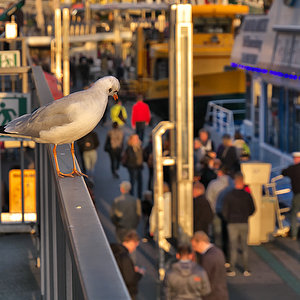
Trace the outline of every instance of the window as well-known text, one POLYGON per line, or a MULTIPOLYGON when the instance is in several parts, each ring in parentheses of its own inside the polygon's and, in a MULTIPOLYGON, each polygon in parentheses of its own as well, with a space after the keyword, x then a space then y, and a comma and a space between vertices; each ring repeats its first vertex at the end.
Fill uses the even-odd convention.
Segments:
POLYGON ((194 17, 193 20, 194 29, 194 33, 230 33, 231 31, 232 18, 212 18, 194 17))

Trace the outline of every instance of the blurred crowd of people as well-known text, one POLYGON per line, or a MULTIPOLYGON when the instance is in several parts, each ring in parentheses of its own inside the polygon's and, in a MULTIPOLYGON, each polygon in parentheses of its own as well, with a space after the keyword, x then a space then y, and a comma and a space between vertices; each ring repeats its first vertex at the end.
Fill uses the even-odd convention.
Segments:
MULTIPOLYGON (((166 299, 228 299, 226 276, 236 276, 238 269, 246 277, 251 275, 248 259, 248 247, 247 243, 248 227, 248 217, 254 213, 255 209, 254 203, 249 189, 244 183, 243 175, 240 171, 240 163, 251 159, 250 148, 239 132, 236 132, 234 140, 227 134, 223 136, 221 145, 216 149, 207 130, 201 129, 198 136, 194 141, 194 182, 193 186, 194 216, 194 236, 189 244, 177 244, 177 262, 171 265, 165 276, 163 294, 166 299), (237 257, 241 249, 241 264, 237 257)), ((125 137, 123 130, 127 117, 127 112, 121 101, 110 108, 112 123, 112 128, 108 131, 104 149, 110 154, 112 175, 119 179, 117 171, 121 165, 127 168, 129 180, 120 182, 120 196, 114 199, 111 209, 110 216, 116 230, 116 236, 118 243, 111 246, 132 299, 136 297, 138 283, 145 271, 135 265, 135 251, 140 239, 136 233, 139 223, 143 220, 143 242, 152 241, 153 231, 151 227, 151 213, 153 205, 153 148, 151 136, 143 146, 144 128, 150 123, 151 115, 149 109, 143 101, 142 97, 138 97, 138 102, 134 105, 131 121, 132 128, 136 132, 128 137, 127 146, 123 146, 125 137), (142 165, 148 166, 149 171, 148 175, 147 190, 143 190, 142 165), (127 271, 119 260, 122 252, 131 261, 127 271), (132 239, 133 248, 127 248, 126 241, 132 239), (137 126, 138 122, 143 122, 142 126, 137 126)), ((170 193, 168 168, 164 173, 165 193, 170 193)), ((164 156, 170 151, 169 138, 165 135, 163 145, 164 156)))

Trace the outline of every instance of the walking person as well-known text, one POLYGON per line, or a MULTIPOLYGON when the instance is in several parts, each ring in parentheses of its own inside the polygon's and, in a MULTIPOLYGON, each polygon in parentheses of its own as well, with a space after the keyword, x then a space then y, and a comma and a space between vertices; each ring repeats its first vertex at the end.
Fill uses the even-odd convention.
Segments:
POLYGON ((97 151, 98 146, 99 148, 99 141, 97 133, 94 131, 92 131, 77 141, 80 152, 82 154, 84 170, 90 177, 93 177, 94 173, 94 171, 98 156, 97 151))
POLYGON ((119 127, 123 127, 126 122, 127 118, 127 112, 125 108, 122 104, 122 102, 119 98, 118 101, 118 102, 113 105, 110 110, 110 116, 113 123, 116 122, 117 122, 119 127))
POLYGON ((194 232, 199 231, 204 231, 207 235, 209 226, 211 224, 214 215, 209 203, 205 196, 205 188, 203 184, 199 182, 194 182, 193 187, 193 200, 194 222, 194 232))
POLYGON ((144 149, 143 150, 143 156, 144 162, 146 162, 148 169, 148 190, 153 191, 153 149, 152 134, 150 134, 148 143, 144 149))
POLYGON ((179 261, 173 264, 170 269, 166 274, 164 281, 164 295, 166 300, 197 299, 203 299, 203 297, 211 293, 211 289, 208 277, 206 271, 202 267, 192 260, 193 256, 191 249, 189 245, 179 245, 177 252, 176 257, 179 261))
POLYGON ((229 186, 231 190, 235 187, 232 179, 228 174, 227 176, 227 171, 225 167, 221 167, 217 172, 218 177, 210 182, 207 188, 206 192, 206 196, 210 204, 212 209, 215 214, 213 222, 213 237, 214 243, 218 245, 222 245, 222 249, 225 255, 226 260, 227 262, 229 257, 228 252, 228 237, 227 224, 223 217, 221 212, 223 204, 222 201, 221 208, 217 207, 218 205, 218 201, 219 197, 223 190, 227 189, 229 186))
POLYGON ((197 256, 197 261, 203 268, 207 273, 209 280, 211 288, 211 293, 202 299, 209 300, 227 300, 229 299, 227 286, 225 266, 225 261, 224 256, 222 251, 214 245, 210 243, 209 239, 206 233, 199 231, 194 233, 191 241, 192 249, 196 252, 197 256))
POLYGON ((124 134, 123 130, 119 127, 117 122, 112 123, 112 128, 107 134, 104 150, 109 153, 111 164, 111 168, 112 174, 115 178, 119 178, 119 174, 117 172, 118 168, 119 169, 123 147, 124 134))
POLYGON ((139 244, 139 237, 135 231, 131 229, 124 237, 123 241, 118 244, 111 244, 111 248, 125 283, 132 300, 136 299, 138 292, 138 283, 146 271, 142 268, 134 265, 134 263, 130 255, 135 251, 139 244))
POLYGON ((131 188, 131 184, 127 181, 123 181, 120 185, 120 189, 121 195, 114 199, 111 209, 110 213, 110 217, 116 229, 116 233, 117 241, 122 242, 125 235, 131 230, 136 229, 139 223, 141 216, 141 204, 140 199, 136 198, 129 194, 131 188))
POLYGON ((151 113, 149 107, 143 100, 143 96, 139 95, 137 98, 137 102, 133 105, 132 111, 132 115, 131 120, 132 128, 136 130, 136 133, 141 141, 143 143, 145 126, 148 125, 151 119, 151 113))
POLYGON ((224 201, 222 210, 222 214, 227 224, 230 246, 230 267, 228 270, 227 275, 232 277, 236 275, 235 267, 236 267, 239 244, 239 238, 242 252, 244 272, 243 273, 244 276, 250 276, 251 274, 249 269, 248 260, 248 246, 247 242, 248 232, 248 218, 255 212, 255 208, 252 196, 244 190, 244 179, 242 173, 239 172, 234 175, 234 189, 228 192, 224 197, 224 201))
POLYGON ((299 185, 300 179, 300 152, 294 152, 293 155, 294 164, 283 170, 282 171, 282 175, 285 176, 289 177, 291 180, 291 185, 293 194, 292 205, 290 213, 291 217, 291 228, 290 230, 291 236, 293 240, 297 240, 298 234, 298 225, 297 214, 300 210, 300 183, 299 185))
POLYGON ((234 174, 240 170, 240 166, 239 157, 238 157, 236 148, 233 145, 232 139, 230 135, 228 134, 224 134, 222 138, 222 143, 219 147, 217 151, 217 156, 221 161, 223 166, 228 170, 228 174, 233 176, 234 174))
POLYGON ((141 142, 137 134, 134 134, 129 137, 128 142, 127 148, 125 150, 122 157, 122 164, 128 169, 130 180, 131 186, 132 184, 131 194, 134 195, 134 190, 136 185, 137 187, 137 195, 141 200, 142 194, 142 180, 143 158, 143 150, 141 146, 141 142))

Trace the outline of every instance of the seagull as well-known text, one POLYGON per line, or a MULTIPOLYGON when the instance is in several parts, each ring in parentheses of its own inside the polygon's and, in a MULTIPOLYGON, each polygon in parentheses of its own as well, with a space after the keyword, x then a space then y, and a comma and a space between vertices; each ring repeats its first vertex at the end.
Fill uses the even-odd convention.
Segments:
POLYGON ((53 152, 55 161, 57 175, 60 177, 73 177, 74 175, 83 176, 87 176, 76 169, 74 150, 74 142, 87 134, 94 129, 101 119, 105 111, 108 100, 108 96, 112 96, 116 101, 118 98, 118 93, 120 86, 119 80, 112 76, 106 76, 96 81, 91 87, 86 90, 73 93, 39 108, 31 114, 26 114, 15 119, 3 126, 0 126, 0 135, 6 135, 14 137, 28 138, 38 143, 54 144, 53 152), (58 145, 71 143, 71 152, 73 163, 73 171, 68 174, 62 173, 59 168, 56 149, 58 145))

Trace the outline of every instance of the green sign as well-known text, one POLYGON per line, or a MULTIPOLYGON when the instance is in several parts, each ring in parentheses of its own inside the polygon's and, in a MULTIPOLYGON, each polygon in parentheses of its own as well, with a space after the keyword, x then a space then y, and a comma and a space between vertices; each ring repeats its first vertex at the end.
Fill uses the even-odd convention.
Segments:
POLYGON ((20 116, 31 112, 30 109, 31 107, 30 94, 14 93, 0 93, 0 125, 3 125, 2 126, 6 124, 12 120, 20 116))
POLYGON ((17 51, 0 51, 0 68, 19 67, 20 65, 20 52, 16 50, 17 51))

